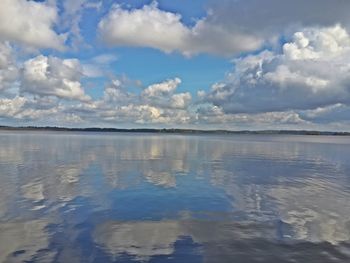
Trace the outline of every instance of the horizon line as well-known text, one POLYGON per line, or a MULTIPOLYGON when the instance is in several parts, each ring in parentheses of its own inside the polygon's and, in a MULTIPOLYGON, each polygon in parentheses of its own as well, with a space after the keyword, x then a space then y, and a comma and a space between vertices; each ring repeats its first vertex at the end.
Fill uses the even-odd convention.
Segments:
POLYGON ((198 134, 202 133, 231 134, 253 134, 290 135, 335 135, 350 136, 350 132, 346 131, 323 131, 317 130, 295 129, 272 129, 252 130, 246 129, 240 130, 218 129, 201 129, 179 128, 120 128, 98 127, 89 127, 83 128, 73 127, 51 126, 12 126, 0 125, 0 130, 39 130, 56 131, 87 132, 115 132, 154 133, 193 133, 198 134))

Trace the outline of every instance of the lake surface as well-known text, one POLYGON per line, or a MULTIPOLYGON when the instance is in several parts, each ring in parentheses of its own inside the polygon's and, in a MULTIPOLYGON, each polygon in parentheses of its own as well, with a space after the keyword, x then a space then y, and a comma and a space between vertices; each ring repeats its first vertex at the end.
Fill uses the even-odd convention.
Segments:
POLYGON ((304 262, 350 262, 350 137, 303 136, 207 135, 110 134, 106 133, 0 132, 0 262, 181 262, 228 262, 232 263, 249 262, 304 262))

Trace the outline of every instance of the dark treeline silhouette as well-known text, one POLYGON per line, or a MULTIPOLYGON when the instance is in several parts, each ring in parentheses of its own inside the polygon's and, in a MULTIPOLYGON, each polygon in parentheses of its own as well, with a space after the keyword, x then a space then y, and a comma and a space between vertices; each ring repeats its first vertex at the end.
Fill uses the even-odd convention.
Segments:
POLYGON ((350 132, 343 132, 321 131, 299 130, 240 130, 236 131, 228 130, 207 130, 185 129, 163 129, 141 128, 134 129, 114 128, 99 128, 95 127, 87 128, 78 128, 56 127, 48 126, 42 127, 32 126, 18 127, 4 126, 0 126, 0 130, 12 130, 35 131, 60 131, 83 132, 114 132, 147 133, 167 133, 171 134, 175 133, 182 134, 246 134, 285 135, 320 135, 343 136, 350 136, 350 132))

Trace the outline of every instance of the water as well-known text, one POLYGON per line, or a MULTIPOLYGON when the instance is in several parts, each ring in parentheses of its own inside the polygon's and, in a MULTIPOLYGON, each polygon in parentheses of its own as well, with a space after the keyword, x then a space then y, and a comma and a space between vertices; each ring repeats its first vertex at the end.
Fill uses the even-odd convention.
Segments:
POLYGON ((0 262, 192 262, 350 262, 350 137, 296 136, 243 136, 128 134, 13 132, 0 132, 0 262))

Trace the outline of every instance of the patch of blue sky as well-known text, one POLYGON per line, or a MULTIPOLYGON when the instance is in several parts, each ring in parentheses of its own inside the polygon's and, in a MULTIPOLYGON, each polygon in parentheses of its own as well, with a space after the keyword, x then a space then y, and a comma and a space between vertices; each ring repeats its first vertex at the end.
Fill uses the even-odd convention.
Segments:
POLYGON ((169 12, 181 14, 182 22, 189 26, 193 25, 196 19, 200 19, 206 15, 207 10, 206 6, 208 1, 206 0, 197 0, 193 1, 189 0, 160 0, 156 1, 152 0, 131 0, 127 1, 119 0, 103 0, 104 10, 108 11, 113 4, 117 4, 121 5, 124 9, 137 9, 141 8, 145 5, 153 4, 153 2, 157 2, 160 9, 169 12))
MULTIPOLYGON (((231 62, 224 58, 207 55, 198 55, 188 58, 176 53, 169 54, 165 54, 157 50, 146 48, 114 48, 103 50, 102 54, 114 54, 118 57, 117 61, 113 62, 110 66, 111 75, 117 78, 121 76, 125 76, 130 79, 136 81, 141 81, 143 87, 177 77, 181 79, 183 83, 178 87, 178 91, 183 92, 187 91, 195 95, 198 90, 207 90, 215 83, 223 79, 225 75, 232 67, 231 62)), ((102 90, 95 89, 89 91, 90 95, 95 96, 101 95, 102 90)), ((104 83, 103 78, 98 78, 94 80, 97 88, 104 83)))
MULTIPOLYGON (((183 81, 178 88, 178 92, 190 92, 194 97, 198 90, 206 90, 210 89, 211 85, 223 79, 225 75, 232 67, 232 63, 226 58, 205 54, 195 55, 191 57, 185 57, 179 53, 166 54, 160 51, 149 48, 129 47, 122 47, 112 48, 107 46, 100 40, 96 29, 101 18, 107 14, 113 4, 120 4, 125 8, 129 9, 140 8, 145 5, 153 3, 149 1, 132 0, 125 3, 125 1, 114 1, 108 0, 103 2, 103 6, 99 10, 92 8, 88 8, 83 11, 80 23, 80 31, 85 43, 89 43, 90 47, 86 46, 77 50, 73 49, 68 49, 64 52, 52 50, 44 50, 42 54, 56 56, 62 58, 77 58, 83 63, 87 63, 96 56, 108 54, 117 56, 119 58, 108 66, 108 70, 104 69, 106 75, 104 77, 100 76, 92 79, 84 78, 82 81, 87 93, 94 98, 98 98, 102 96, 104 86, 109 82, 110 78, 124 76, 132 80, 136 80, 141 81, 143 87, 177 77, 183 81)), ((181 14, 183 23, 190 27, 194 24, 196 20, 200 19, 206 15, 206 0, 191 1, 185 0, 157 0, 160 10, 181 14)), ((128 87, 132 90, 136 87, 128 87)))

